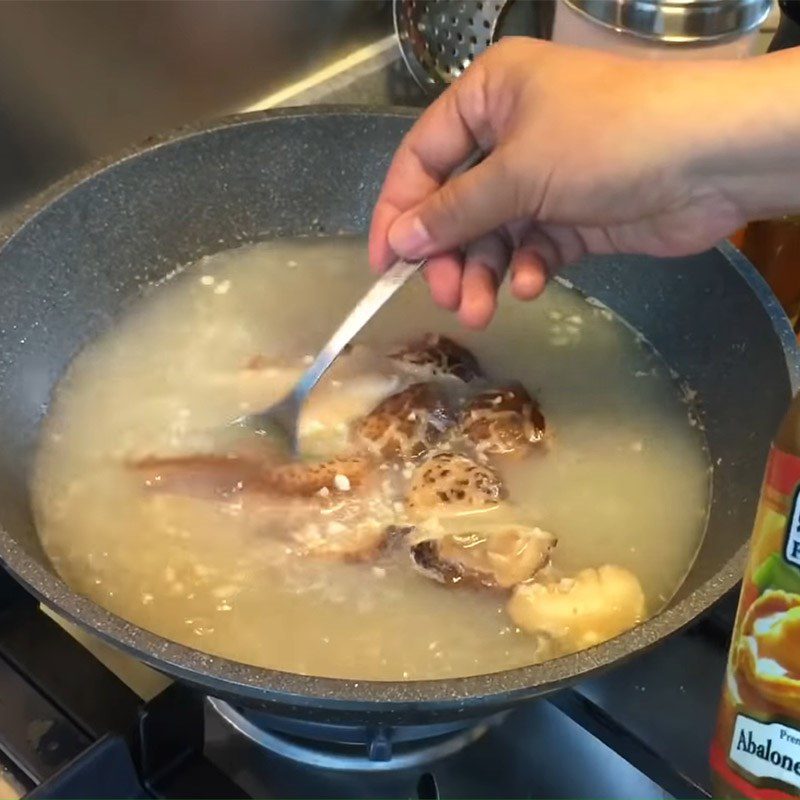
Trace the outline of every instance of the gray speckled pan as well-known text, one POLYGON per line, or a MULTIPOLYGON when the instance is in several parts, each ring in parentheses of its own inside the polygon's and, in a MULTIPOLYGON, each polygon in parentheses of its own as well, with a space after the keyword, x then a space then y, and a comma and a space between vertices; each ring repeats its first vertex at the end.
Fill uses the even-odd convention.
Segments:
POLYGON ((711 514, 704 545, 684 585, 666 610, 623 636, 582 653, 527 668, 473 678, 407 683, 342 681, 281 673, 239 664, 178 645, 127 623, 73 592, 54 574, 39 546, 30 513, 27 482, 39 424, 53 386, 79 347, 106 327, 143 286, 202 255, 244 242, 314 232, 363 231, 390 155, 412 120, 413 112, 319 108, 238 117, 150 141, 116 159, 81 170, 37 199, 0 239, 0 558, 11 573, 60 613, 161 670, 213 694, 290 716, 341 722, 370 719, 414 723, 484 714, 558 687, 651 646, 694 619, 736 583, 740 575, 769 440, 800 376, 794 336, 780 308, 752 267, 730 247, 675 261, 634 258, 592 259, 567 273, 575 285, 613 307, 646 336, 698 394, 715 469, 711 514))

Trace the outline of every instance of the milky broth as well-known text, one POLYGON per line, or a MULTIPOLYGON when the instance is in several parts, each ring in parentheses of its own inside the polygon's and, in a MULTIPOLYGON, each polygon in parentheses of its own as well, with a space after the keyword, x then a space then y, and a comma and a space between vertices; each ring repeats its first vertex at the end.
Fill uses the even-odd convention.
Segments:
MULTIPOLYGON (((80 353, 59 385, 41 439, 32 491, 38 530, 47 555, 70 586, 128 620, 168 638, 234 660, 292 672, 358 679, 419 679, 480 674, 537 662, 554 654, 540 639, 515 629, 505 611, 503 595, 439 585, 412 571, 406 551, 384 554, 371 564, 346 564, 294 556, 272 532, 276 523, 244 505, 147 492, 124 463, 136 456, 221 451, 232 438, 251 435, 224 423, 279 396, 372 280, 366 268, 363 239, 343 238, 267 242, 208 257, 148 293, 111 329, 80 353), (289 366, 253 379, 241 369, 256 354, 289 366)), ((446 333, 472 350, 492 379, 519 379, 538 399, 547 422, 548 452, 503 464, 500 470, 511 497, 528 520, 558 537, 553 566, 566 573, 611 562, 635 572, 653 614, 675 593, 697 550, 706 521, 710 473, 702 432, 693 420, 686 396, 664 363, 625 324, 572 289, 552 283, 540 300, 526 305, 503 296, 496 320, 483 334, 460 330, 454 316, 434 308, 420 279, 402 291, 358 340, 376 349, 408 341, 427 331, 446 333)), ((319 388, 320 397, 343 408, 367 411, 381 380, 351 385, 340 369, 319 388)), ((304 421, 306 444, 329 449, 336 441, 318 439, 320 402, 304 421)))

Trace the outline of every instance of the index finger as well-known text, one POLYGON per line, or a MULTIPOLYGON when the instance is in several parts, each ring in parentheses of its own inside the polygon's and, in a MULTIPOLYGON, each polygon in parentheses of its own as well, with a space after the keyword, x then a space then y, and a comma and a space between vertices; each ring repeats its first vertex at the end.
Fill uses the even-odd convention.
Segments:
POLYGON ((374 269, 382 271, 397 259, 388 242, 387 233, 392 224, 402 213, 418 204, 441 186, 452 172, 476 150, 482 147, 478 121, 465 112, 465 87, 469 80, 468 74, 447 89, 422 115, 402 141, 391 163, 373 213, 369 237, 369 259, 374 269))

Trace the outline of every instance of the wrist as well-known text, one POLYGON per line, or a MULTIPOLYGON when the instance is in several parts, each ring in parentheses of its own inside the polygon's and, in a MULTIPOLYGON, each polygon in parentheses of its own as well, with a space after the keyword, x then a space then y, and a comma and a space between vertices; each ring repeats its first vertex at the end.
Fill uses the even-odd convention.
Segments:
POLYGON ((785 51, 740 61, 713 64, 702 82, 701 101, 696 108, 694 122, 699 115, 706 122, 696 127, 686 150, 686 173, 692 187, 701 191, 715 191, 729 200, 747 221, 800 212, 800 105, 790 99, 797 96, 800 70, 800 52, 785 51))

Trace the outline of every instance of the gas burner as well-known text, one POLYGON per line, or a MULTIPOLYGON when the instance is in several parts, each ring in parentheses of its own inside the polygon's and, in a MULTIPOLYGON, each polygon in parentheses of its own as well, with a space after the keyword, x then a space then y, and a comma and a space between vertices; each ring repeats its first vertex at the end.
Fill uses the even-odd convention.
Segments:
POLYGON ((483 719, 419 726, 351 726, 303 722, 238 707, 209 697, 205 702, 205 756, 251 797, 324 798, 362 800, 375 797, 429 800, 471 796, 474 786, 484 784, 481 797, 527 797, 529 780, 515 764, 515 749, 508 746, 506 730, 509 711, 483 719), (503 777, 488 779, 490 763, 503 777))
POLYGON ((220 724, 257 747, 277 756, 302 765, 330 770, 357 772, 363 773, 397 771, 424 766, 452 755, 477 741, 492 727, 501 723, 509 712, 503 712, 484 719, 413 726, 387 726, 339 725, 290 719, 248 709, 239 709, 222 700, 207 698, 207 715, 216 715, 220 724))
POLYGON ((647 798, 702 796, 702 792, 687 793, 685 786, 677 793, 667 794, 551 702, 544 700, 525 704, 508 713, 469 723, 379 729, 300 723, 232 706, 219 700, 205 699, 205 758, 250 797, 323 798, 330 800, 375 800, 451 800, 455 798, 523 798, 616 796, 624 785, 623 795, 647 798))

